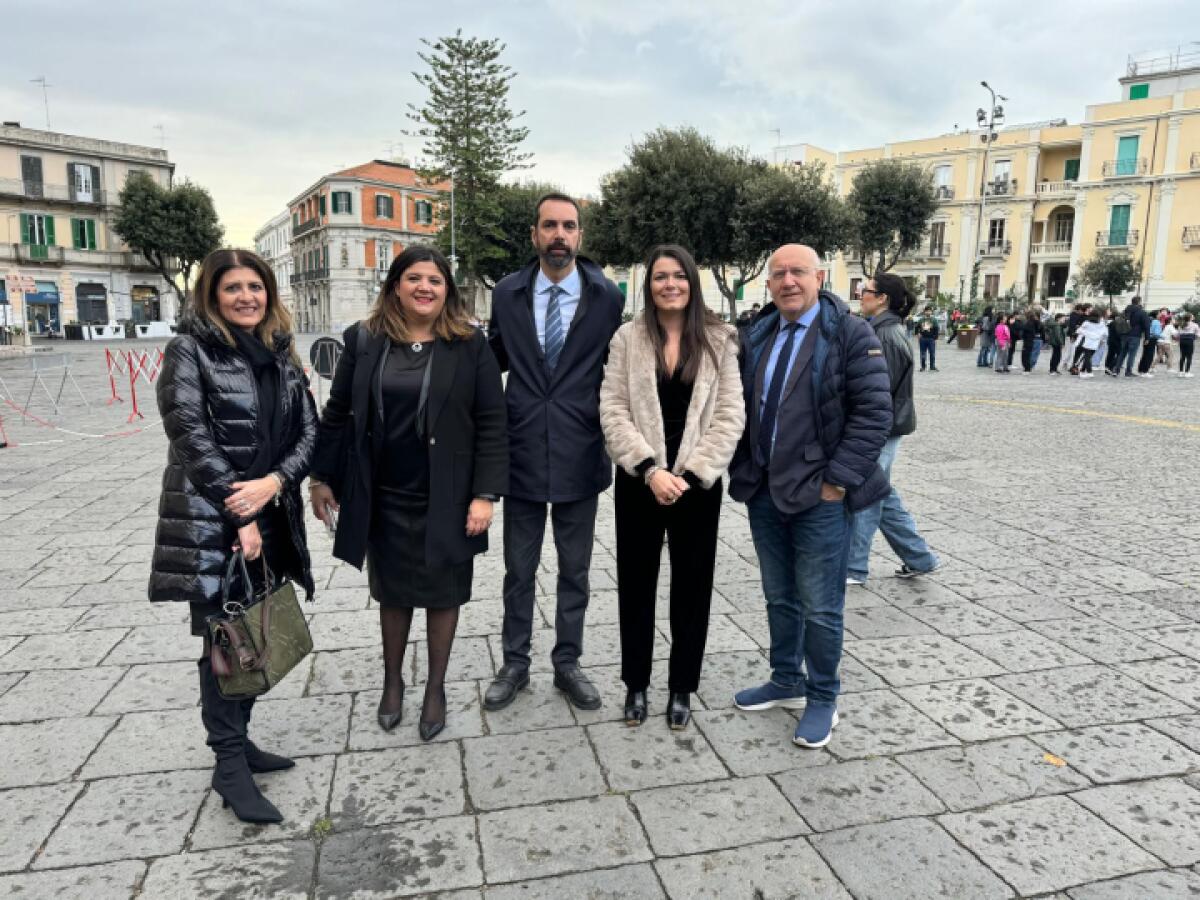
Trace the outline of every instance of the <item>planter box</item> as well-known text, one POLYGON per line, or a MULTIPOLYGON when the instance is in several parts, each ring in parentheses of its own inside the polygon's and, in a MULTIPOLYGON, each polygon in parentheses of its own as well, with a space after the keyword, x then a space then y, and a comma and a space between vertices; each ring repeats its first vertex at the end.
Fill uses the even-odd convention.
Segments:
POLYGON ((974 328, 961 330, 957 333, 957 345, 960 350, 971 350, 975 348, 979 330, 974 328))

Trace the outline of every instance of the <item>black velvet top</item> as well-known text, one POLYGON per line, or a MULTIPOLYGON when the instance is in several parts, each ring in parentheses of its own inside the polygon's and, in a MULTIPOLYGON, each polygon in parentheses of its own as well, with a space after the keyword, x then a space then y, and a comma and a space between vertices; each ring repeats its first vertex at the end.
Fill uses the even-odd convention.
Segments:
POLYGON ((681 370, 677 368, 670 378, 659 375, 657 387, 662 414, 667 454, 667 467, 672 468, 675 464, 686 424, 687 412, 692 398, 692 384, 683 382, 681 370))
POLYGON ((425 343, 420 351, 414 351, 410 344, 393 344, 389 349, 382 372, 378 396, 382 397, 382 423, 377 418, 373 430, 377 477, 376 482, 381 489, 427 499, 429 491, 429 470, 427 450, 417 428, 421 389, 433 347, 432 343, 425 343))

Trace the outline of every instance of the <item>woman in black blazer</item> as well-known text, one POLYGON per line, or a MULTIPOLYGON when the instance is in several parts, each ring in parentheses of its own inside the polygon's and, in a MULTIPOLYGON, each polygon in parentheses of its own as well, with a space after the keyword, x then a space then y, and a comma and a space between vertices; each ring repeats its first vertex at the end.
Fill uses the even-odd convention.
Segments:
POLYGON ((382 729, 390 730, 401 721, 404 695, 403 664, 414 608, 426 608, 429 665, 419 730, 422 739, 431 740, 445 725, 444 681, 461 605, 470 600, 474 556, 485 551, 495 503, 508 491, 508 450, 505 409, 499 367, 482 333, 472 325, 445 258, 432 247, 417 244, 394 259, 377 300, 366 320, 345 330, 345 344, 322 415, 310 488, 314 514, 336 530, 333 555, 359 568, 366 559, 371 595, 379 602, 384 661, 384 685, 377 716, 382 729))

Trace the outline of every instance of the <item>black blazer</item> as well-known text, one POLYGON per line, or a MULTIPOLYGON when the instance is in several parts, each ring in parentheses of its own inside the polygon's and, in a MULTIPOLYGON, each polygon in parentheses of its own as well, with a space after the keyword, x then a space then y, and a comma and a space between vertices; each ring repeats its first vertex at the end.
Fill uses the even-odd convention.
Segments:
POLYGON ((502 369, 508 372, 506 391, 511 469, 510 496, 536 502, 568 502, 592 497, 607 488, 612 479, 612 465, 605 451, 599 416, 599 394, 609 342, 622 323, 623 295, 596 264, 584 258, 576 258, 581 281, 581 296, 555 371, 549 372, 536 333, 532 296, 539 265, 536 261, 501 280, 493 290, 489 341, 502 369))
MULTIPOLYGON (((487 532, 471 538, 465 533, 468 504, 479 494, 505 495, 508 490, 508 453, 503 392, 499 368, 483 334, 477 331, 465 340, 434 341, 426 412, 429 477, 429 500, 425 548, 427 565, 457 564, 487 550, 487 532)), ((377 383, 387 338, 369 333, 359 322, 344 331, 345 344, 321 418, 312 474, 331 485, 341 508, 332 555, 361 569, 365 555, 372 513, 373 483, 371 439, 371 393, 377 383)))

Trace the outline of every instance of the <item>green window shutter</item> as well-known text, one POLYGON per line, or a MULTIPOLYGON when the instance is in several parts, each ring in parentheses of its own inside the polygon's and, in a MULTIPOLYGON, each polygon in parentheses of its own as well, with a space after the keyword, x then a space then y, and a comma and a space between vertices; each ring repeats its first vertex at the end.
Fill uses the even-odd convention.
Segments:
POLYGON ((90 219, 85 220, 86 232, 86 248, 94 250, 97 246, 96 239, 95 220, 90 219))
POLYGON ((28 214, 22 213, 20 215, 20 239, 22 244, 28 245, 30 242, 30 223, 28 214))
POLYGON ((1069 181, 1078 181, 1079 177, 1080 163, 1080 159, 1069 159, 1065 161, 1064 180, 1069 181))
POLYGON ((72 245, 74 249, 79 249, 84 246, 85 237, 81 239, 82 225, 82 221, 78 219, 72 218, 70 222, 72 238, 72 245))
POLYGON ((1130 216, 1130 205, 1115 205, 1111 208, 1109 246, 1121 246, 1127 243, 1130 216))
POLYGON ((1149 95, 1149 83, 1135 84, 1130 86, 1129 95, 1130 100, 1146 99, 1149 95))
POLYGON ((45 219, 46 243, 47 246, 55 246, 56 244, 54 220, 54 216, 46 216, 45 219))
POLYGON ((325 195, 321 195, 319 199, 319 212, 321 216, 326 216, 326 199, 325 195))
POLYGON ((623 297, 627 297, 628 291, 628 284, 625 280, 618 283, 618 287, 623 297))

